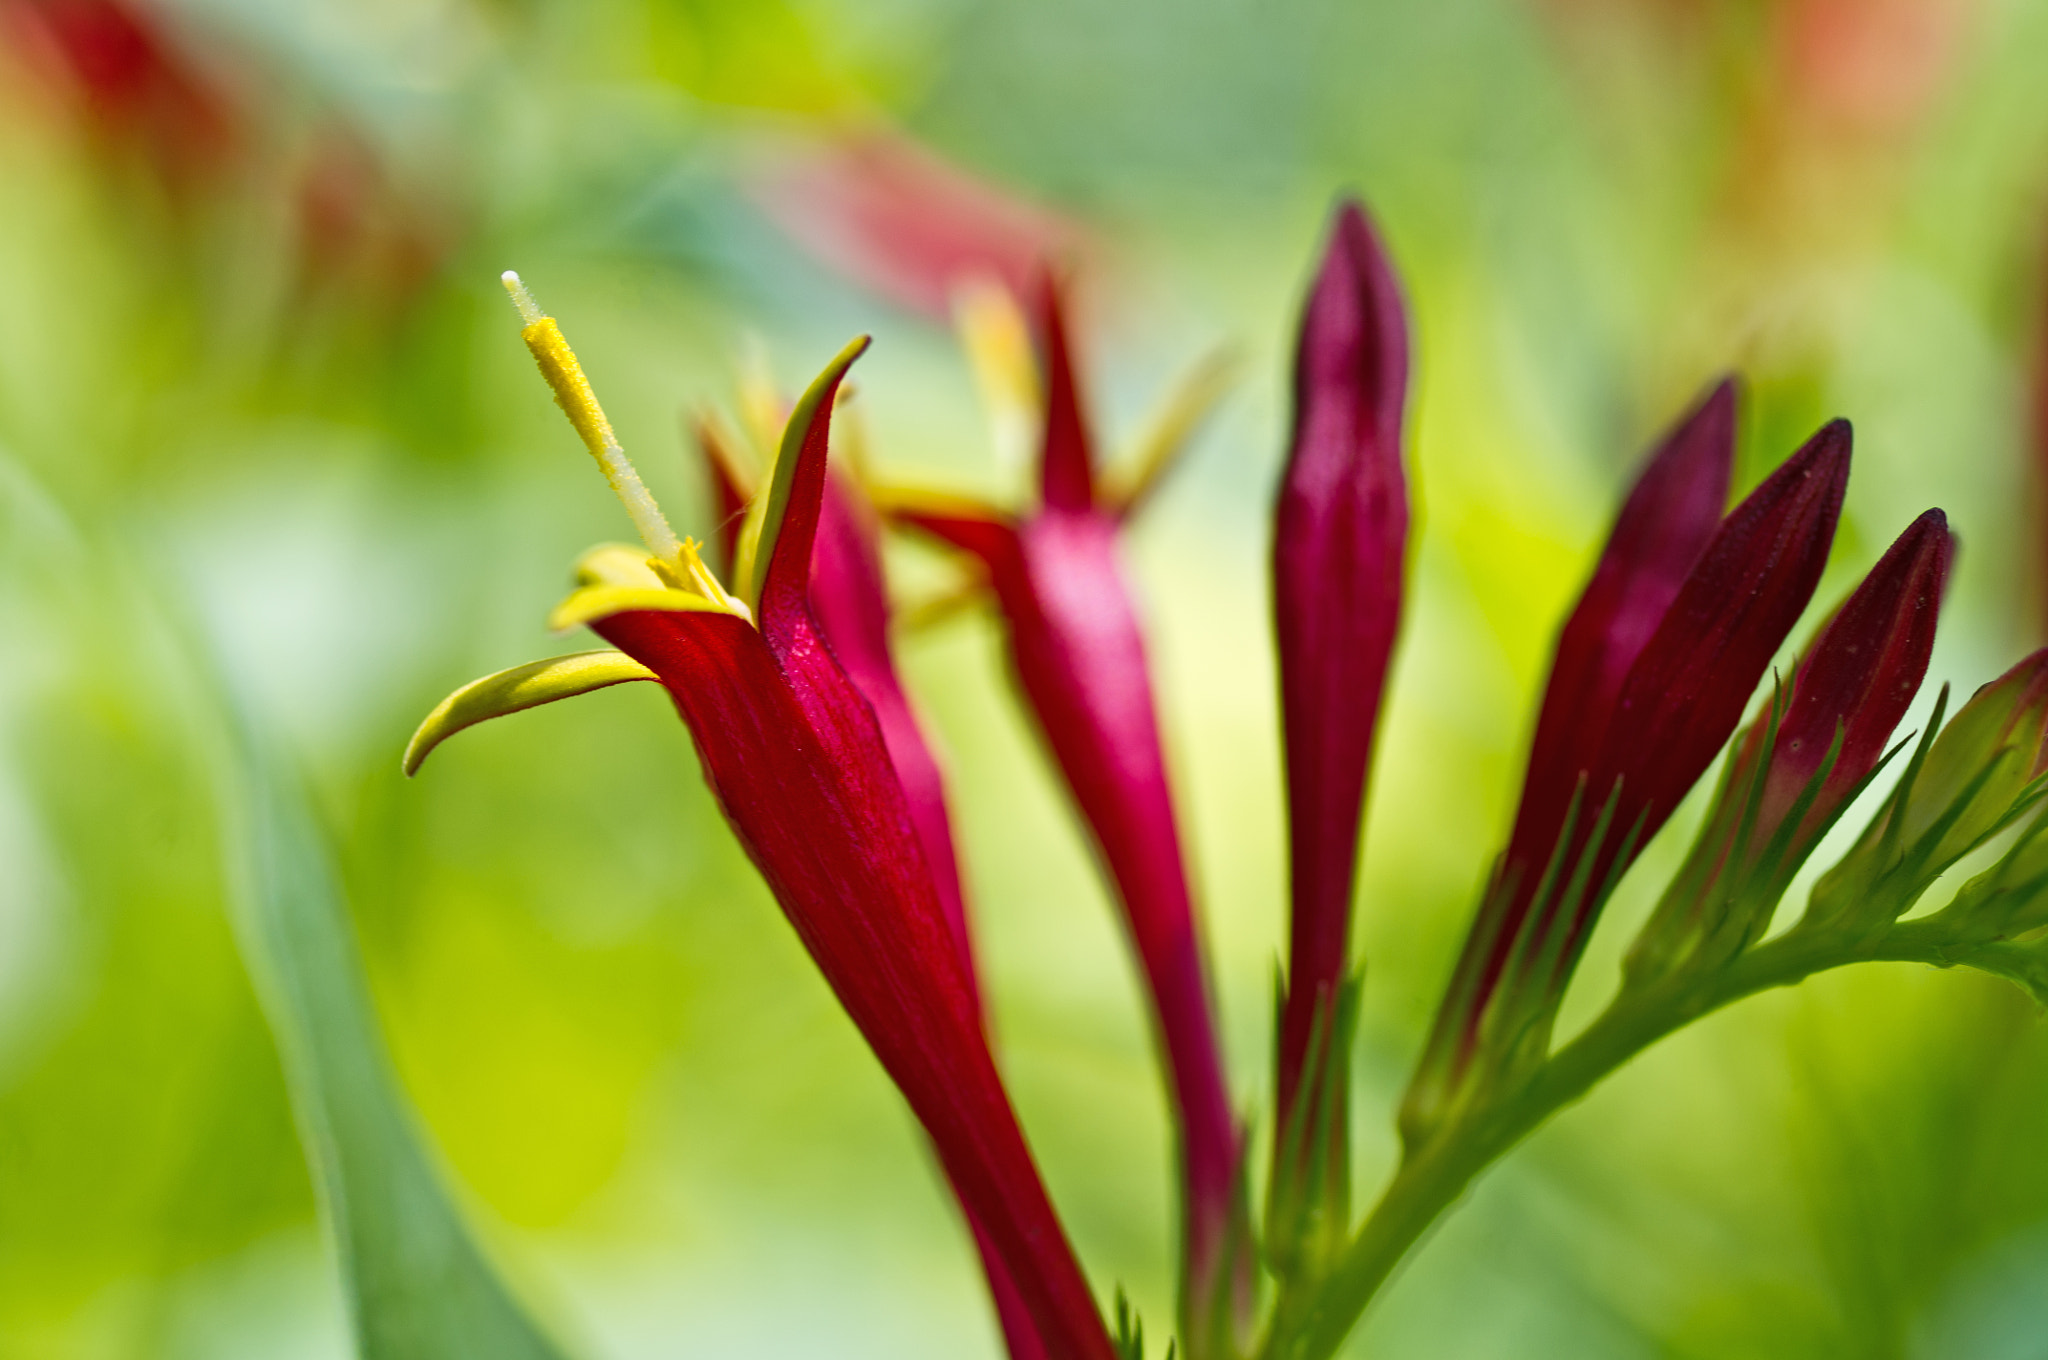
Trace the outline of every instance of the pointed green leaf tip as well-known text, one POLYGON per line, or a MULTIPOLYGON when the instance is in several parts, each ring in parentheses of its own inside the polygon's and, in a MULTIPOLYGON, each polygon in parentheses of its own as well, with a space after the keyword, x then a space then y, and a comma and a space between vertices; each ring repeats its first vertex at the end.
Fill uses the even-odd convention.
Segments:
POLYGON ((487 720, 624 682, 657 679, 651 670, 614 649, 602 649, 529 663, 476 680, 449 695, 424 720, 408 744, 403 759, 404 774, 412 776, 433 749, 453 734, 487 720))
POLYGON ((757 608, 776 543, 786 516, 800 454, 825 397, 871 344, 871 337, 862 335, 849 342, 822 370, 795 405, 784 427, 769 485, 758 500, 741 537, 734 574, 744 600, 757 608))

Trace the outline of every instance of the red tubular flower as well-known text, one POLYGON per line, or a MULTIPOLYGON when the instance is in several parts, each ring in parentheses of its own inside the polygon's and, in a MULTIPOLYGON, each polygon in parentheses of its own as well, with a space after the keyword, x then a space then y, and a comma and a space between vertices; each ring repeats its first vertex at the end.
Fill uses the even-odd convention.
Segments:
MULTIPOLYGON (((879 521, 863 490, 829 466, 810 572, 810 605, 814 620, 848 677, 873 707, 963 963, 979 997, 972 942, 941 770, 917 721, 895 667, 889 643, 889 606, 879 547, 879 521)), ((706 418, 696 423, 695 436, 710 475, 721 550, 728 569, 736 557, 744 516, 752 494, 733 447, 718 426, 706 418)), ((1046 1351, 1018 1288, 987 1230, 967 1211, 1011 1360, 1048 1360, 1046 1351)))
POLYGON ((1277 509, 1274 548, 1275 605, 1290 827, 1292 906, 1289 965, 1277 1040, 1273 1242, 1284 1247, 1304 1226, 1283 1221, 1315 1182, 1335 1232, 1347 1227, 1347 1139, 1342 1075, 1350 1057, 1337 1017, 1339 993, 1348 970, 1348 936, 1366 782, 1387 669, 1400 615, 1409 513, 1400 452, 1409 361, 1405 319, 1395 277, 1360 205, 1343 203, 1303 316, 1295 362, 1293 439, 1277 509), (1319 1028, 1322 1062, 1338 1079, 1326 1086, 1305 1070, 1319 1028), (1319 1170, 1303 1164, 1319 1146, 1330 1164, 1319 1170))
POLYGON ((905 307, 944 317, 962 283, 992 279, 1014 290, 1028 282, 1039 259, 1071 256, 1091 244, 1076 224, 944 159, 933 149, 900 132, 869 124, 864 130, 802 149, 749 176, 751 196, 783 231, 828 267, 905 307))
MULTIPOLYGON (((1239 1207, 1239 1146, 1213 1022, 1205 966, 1168 786, 1144 644, 1115 541, 1122 507, 1099 495, 1058 290, 1047 283, 1040 316, 1046 384, 1039 510, 1019 521, 982 506, 896 507, 897 517, 981 561, 1007 623, 1010 655, 1022 690, 1113 879, 1149 990, 1157 1031, 1164 1048, 1179 1135, 1185 1219, 1185 1299, 1204 1336, 1226 1296, 1225 1280, 1249 1261, 1236 1255, 1232 1224, 1239 1207)), ((1207 1354, 1191 1328, 1183 1336, 1195 1351, 1207 1354)))
MULTIPOLYGON (((1849 468, 1850 432, 1846 421, 1825 426, 1722 522, 1640 646, 1608 704, 1581 714, 1553 746, 1535 752, 1515 831, 1470 936, 1403 1117, 1411 1138, 1423 1136, 1459 1088, 1477 1051, 1490 1040, 1505 1046, 1495 1057, 1512 1063, 1523 1045, 1542 1037, 1600 908, 1619 876, 1675 808, 1731 734, 1760 677, 1812 596, 1831 544, 1849 468)), ((1619 599, 1639 598, 1635 577, 1669 563, 1670 555, 1636 532, 1661 503, 1637 486, 1594 582, 1617 563, 1619 599)), ((1629 649, 1628 628, 1642 619, 1633 608, 1616 608, 1598 636, 1567 627, 1550 687, 1556 695, 1559 675, 1612 674, 1601 651, 1629 649), (1597 665, 1575 656, 1567 665, 1567 650, 1595 651, 1597 665)), ((1670 475, 1668 447, 1645 477, 1670 475)))
POLYGON ((74 102, 85 129, 112 151, 133 154, 180 206, 185 206, 193 191, 224 168, 245 140, 244 119, 227 86, 207 66, 194 60, 158 15, 159 7, 126 0, 33 0, 0 5, 0 25, 13 47, 74 102))
POLYGON ((406 759, 411 769, 440 738, 483 718, 620 680, 652 679, 666 687, 691 733, 707 779, 729 821, 832 989, 922 1123, 972 1223, 1050 1355, 1110 1360, 1113 1347, 1032 1161, 988 1049, 965 952, 950 924, 876 714, 824 639, 812 610, 812 565, 826 494, 830 410, 843 373, 867 342, 850 345, 803 398, 790 419, 771 484, 758 499, 739 545, 738 596, 725 591, 687 541, 677 542, 626 460, 554 322, 519 292, 528 341, 560 400, 654 550, 639 561, 608 548, 585 559, 582 588, 553 617, 558 627, 585 621, 623 653, 540 665, 591 667, 591 676, 536 695, 535 668, 521 668, 461 690, 430 717, 406 759))

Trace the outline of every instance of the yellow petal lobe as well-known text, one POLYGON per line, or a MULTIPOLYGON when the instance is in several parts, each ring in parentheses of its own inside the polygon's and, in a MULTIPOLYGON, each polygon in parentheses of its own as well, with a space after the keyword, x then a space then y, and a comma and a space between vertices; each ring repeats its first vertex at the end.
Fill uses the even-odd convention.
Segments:
POLYGON ((433 748, 459 731, 488 720, 624 682, 658 679, 651 670, 616 650, 603 649, 529 663, 476 680, 449 695, 424 720, 408 744, 401 763, 406 776, 413 775, 433 748))

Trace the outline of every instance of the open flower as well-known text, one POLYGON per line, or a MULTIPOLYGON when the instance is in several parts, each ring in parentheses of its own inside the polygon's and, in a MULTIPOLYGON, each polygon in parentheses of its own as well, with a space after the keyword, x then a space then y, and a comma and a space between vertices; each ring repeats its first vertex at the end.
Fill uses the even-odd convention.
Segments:
POLYGON ((1099 480, 1059 291, 1048 279, 1038 302, 1044 378, 1038 507, 1021 517, 967 502, 899 501, 890 510, 900 520, 969 555, 983 568, 1006 622, 1010 658, 1021 688, 1112 879, 1146 980, 1165 1057, 1178 1133, 1185 1221, 1184 1304, 1190 1322, 1182 1337, 1196 1357, 1211 1353, 1210 1338, 1227 1324, 1235 1282, 1249 1277, 1248 1242, 1243 1233, 1239 1132, 1232 1114, 1208 988, 1207 970, 1169 788, 1145 645, 1118 546, 1119 527, 1147 483, 1110 491, 1099 480))
POLYGON ((405 759, 409 771, 446 735, 484 719, 621 681, 654 680, 667 688, 696 745, 706 777, 729 821, 819 968, 924 1127, 978 1234, 997 1258, 1050 1355, 1109 1360, 1113 1347, 1033 1163, 988 1049, 966 956, 947 915, 875 712, 822 636, 811 606, 811 570, 825 494, 831 408, 842 377, 868 342, 859 339, 835 358, 791 412, 769 483, 751 505, 737 545, 732 591, 702 562, 695 543, 676 538, 626 458, 558 327, 508 274, 528 344, 556 396, 627 509, 648 549, 599 548, 579 565, 580 588, 552 615, 557 627, 586 624, 619 649, 518 668, 459 690, 423 723, 405 759))

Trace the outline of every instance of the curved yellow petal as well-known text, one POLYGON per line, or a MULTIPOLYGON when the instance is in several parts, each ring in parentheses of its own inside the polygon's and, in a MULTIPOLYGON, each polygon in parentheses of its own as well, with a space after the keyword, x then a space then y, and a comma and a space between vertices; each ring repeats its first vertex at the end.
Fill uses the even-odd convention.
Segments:
POLYGON ((564 630, 615 614, 632 611, 707 612, 738 613, 735 609, 695 593, 664 587, 658 588, 618 585, 593 585, 577 590, 555 608, 548 618, 548 626, 555 630, 564 630))
POLYGON ((605 649, 547 659, 516 667, 474 681, 445 698, 425 719, 408 744, 402 763, 406 776, 413 776, 430 751, 450 736, 477 723, 627 681, 658 679, 650 669, 615 650, 605 649))

